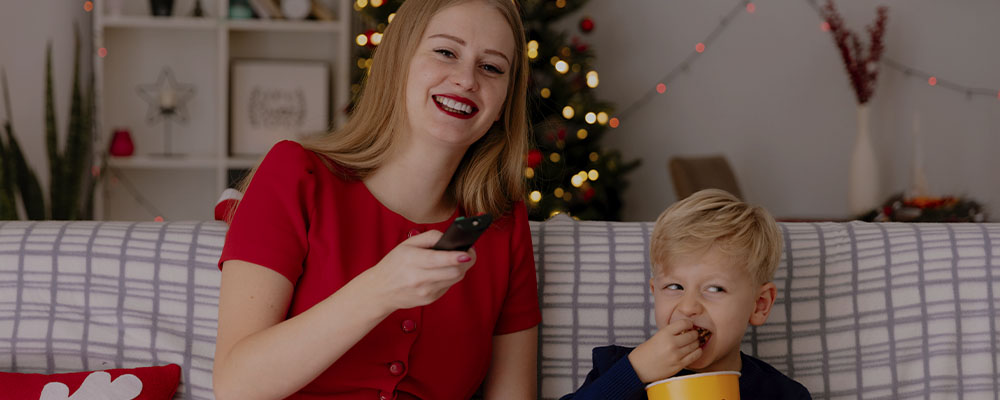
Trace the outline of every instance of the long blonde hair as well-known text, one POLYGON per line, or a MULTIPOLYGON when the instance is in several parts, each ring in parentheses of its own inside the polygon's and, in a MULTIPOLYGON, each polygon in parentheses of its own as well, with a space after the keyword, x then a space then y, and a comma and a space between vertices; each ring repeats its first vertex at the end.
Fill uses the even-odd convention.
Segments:
MULTIPOLYGON (((347 124, 334 132, 301 141, 305 148, 326 156, 351 170, 361 180, 383 164, 406 121, 405 98, 406 79, 409 63, 431 18, 441 10, 468 0, 414 0, 403 3, 386 30, 381 43, 374 54, 372 66, 363 84, 362 94, 347 124)), ((483 0, 499 10, 511 28, 515 43, 515 51, 507 93, 500 120, 492 126, 486 134, 468 148, 450 183, 447 193, 468 213, 488 212, 500 216, 512 203, 524 197, 525 185, 523 170, 530 139, 526 108, 526 100, 529 74, 528 61, 524 53, 526 45, 520 12, 511 0, 483 0)))

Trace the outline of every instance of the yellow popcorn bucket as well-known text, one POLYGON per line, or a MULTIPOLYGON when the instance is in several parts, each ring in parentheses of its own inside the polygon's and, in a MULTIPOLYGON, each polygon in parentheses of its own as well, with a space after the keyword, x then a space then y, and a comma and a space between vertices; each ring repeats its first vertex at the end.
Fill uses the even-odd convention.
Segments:
POLYGON ((651 383, 646 386, 648 400, 676 400, 680 399, 715 400, 740 400, 739 379, 740 373, 733 371, 721 371, 695 374, 669 378, 651 383))

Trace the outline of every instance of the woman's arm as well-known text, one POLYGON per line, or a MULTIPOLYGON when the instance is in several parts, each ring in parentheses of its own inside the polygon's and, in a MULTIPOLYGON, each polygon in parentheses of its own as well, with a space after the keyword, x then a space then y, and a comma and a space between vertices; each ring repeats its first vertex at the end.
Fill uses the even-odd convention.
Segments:
POLYGON ((491 364, 485 380, 484 391, 484 399, 489 400, 506 399, 529 400, 537 398, 537 352, 538 326, 509 334, 493 336, 493 348, 491 364))
POLYGON ((213 384, 216 397, 220 400, 235 399, 282 399, 294 393, 316 378, 390 313, 357 289, 365 284, 355 279, 330 296, 298 316, 285 320, 293 292, 293 285, 282 275, 266 267, 238 260, 231 260, 224 263, 219 301, 219 320, 213 376, 213 384))

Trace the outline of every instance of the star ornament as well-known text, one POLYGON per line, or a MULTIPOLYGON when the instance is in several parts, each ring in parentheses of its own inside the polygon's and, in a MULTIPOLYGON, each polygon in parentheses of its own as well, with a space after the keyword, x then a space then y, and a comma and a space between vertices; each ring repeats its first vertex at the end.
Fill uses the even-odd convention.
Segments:
POLYGON ((155 83, 140 85, 137 92, 149 106, 146 118, 148 124, 156 124, 165 119, 171 118, 181 123, 187 122, 188 116, 185 104, 196 94, 194 85, 177 83, 171 68, 164 68, 161 72, 155 83))

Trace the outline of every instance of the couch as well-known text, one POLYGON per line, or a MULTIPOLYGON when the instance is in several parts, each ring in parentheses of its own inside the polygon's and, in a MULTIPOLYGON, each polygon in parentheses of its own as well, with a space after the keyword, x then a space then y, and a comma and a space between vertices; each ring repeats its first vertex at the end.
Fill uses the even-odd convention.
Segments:
MULTIPOLYGON (((794 223, 780 223, 786 247, 775 280, 780 294, 767 324, 747 330, 742 350, 764 360, 804 384, 816 398, 873 399, 879 398, 994 399, 1000 396, 997 315, 1000 304, 1000 224, 794 223)), ((183 367, 177 399, 212 399, 211 376, 220 274, 216 266, 228 226, 219 222, 0 222, 0 371, 48 373, 171 364, 183 367)), ((652 222, 585 222, 559 216, 542 223, 532 223, 543 322, 540 331, 539 384, 540 398, 553 399, 578 387, 590 368, 591 348, 612 343, 635 346, 655 331, 649 292, 648 238, 652 222)))

